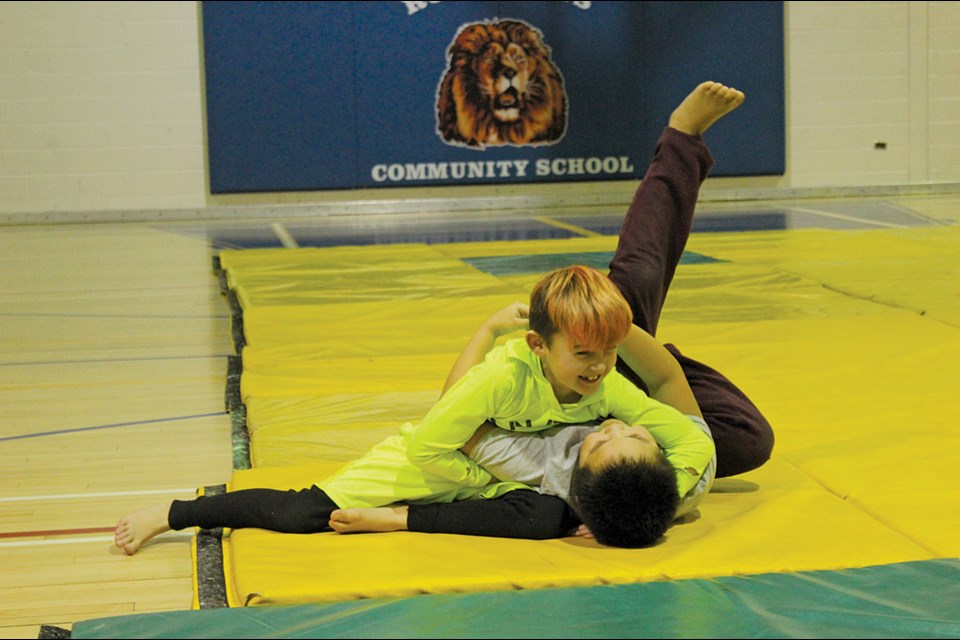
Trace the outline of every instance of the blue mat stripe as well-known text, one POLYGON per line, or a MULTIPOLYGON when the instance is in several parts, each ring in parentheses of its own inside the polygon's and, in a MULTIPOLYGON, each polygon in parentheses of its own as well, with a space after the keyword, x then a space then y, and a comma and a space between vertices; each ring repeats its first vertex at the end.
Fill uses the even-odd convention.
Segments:
MULTIPOLYGON (((527 254, 519 255, 464 258, 463 261, 478 269, 496 276, 503 276, 533 273, 544 273, 551 270, 574 264, 589 266, 605 272, 614 254, 611 250, 601 252, 585 252, 531 255, 527 254)), ((682 256, 680 264, 701 264, 721 261, 708 256, 687 251, 682 256)))

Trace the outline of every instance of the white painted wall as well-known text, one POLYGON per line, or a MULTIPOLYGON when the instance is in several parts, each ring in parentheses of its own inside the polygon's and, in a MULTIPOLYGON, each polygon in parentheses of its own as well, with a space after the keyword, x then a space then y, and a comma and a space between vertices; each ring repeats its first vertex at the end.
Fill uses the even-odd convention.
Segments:
POLYGON ((960 182, 960 2, 787 2, 788 167, 788 187, 804 187, 909 184, 960 182), (886 143, 885 151, 874 148, 877 142, 886 143))
POLYGON ((202 127, 198 8, 196 2, 0 2, 0 213, 195 207, 205 204, 204 137, 202 127))
MULTIPOLYGON (((59 211, 59 220, 95 219, 99 212, 147 214, 225 206, 327 202, 338 199, 371 199, 465 193, 464 188, 389 190, 210 197, 206 187, 198 2, 186 1, 156 2, 14 2, 0 2, 0 216, 21 221, 59 211)), ((960 183, 960 2, 815 2, 786 2, 787 66, 787 174, 781 178, 717 179, 711 189, 858 187, 960 183), (886 150, 875 150, 875 142, 886 142, 886 150)), ((598 188, 616 191, 618 182, 598 188)), ((523 194, 523 187, 513 187, 508 193, 523 194)))

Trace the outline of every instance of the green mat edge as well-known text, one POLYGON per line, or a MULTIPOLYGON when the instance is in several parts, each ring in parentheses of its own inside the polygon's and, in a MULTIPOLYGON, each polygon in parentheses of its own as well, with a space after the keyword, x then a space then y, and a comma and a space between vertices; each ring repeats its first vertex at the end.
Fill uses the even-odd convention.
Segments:
POLYGON ((336 603, 169 612, 106 618, 75 623, 71 638, 563 638, 567 637, 682 638, 916 638, 960 638, 960 560, 952 558, 900 563, 848 570, 766 574, 605 586, 418 596, 410 598, 372 599, 336 603))

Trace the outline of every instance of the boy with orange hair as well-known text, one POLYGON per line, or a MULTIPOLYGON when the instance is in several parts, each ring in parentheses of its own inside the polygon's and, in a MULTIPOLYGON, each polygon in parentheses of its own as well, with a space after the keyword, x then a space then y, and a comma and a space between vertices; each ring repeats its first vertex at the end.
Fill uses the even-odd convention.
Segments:
MULTIPOLYGON (((613 416, 630 425, 646 422, 646 416, 655 406, 648 397, 616 372, 617 347, 631 329, 632 313, 616 286, 600 272, 580 265, 555 270, 542 277, 530 293, 529 329, 524 336, 496 348, 447 390, 409 439, 407 454, 412 463, 465 487, 484 487, 492 476, 459 450, 485 421, 509 431, 530 432, 564 424, 585 424, 613 416)), ((678 440, 665 436, 661 444, 677 467, 700 466, 701 451, 693 443, 703 444, 702 434, 694 427, 678 440), (684 436, 690 439, 690 449, 684 448, 684 436)))

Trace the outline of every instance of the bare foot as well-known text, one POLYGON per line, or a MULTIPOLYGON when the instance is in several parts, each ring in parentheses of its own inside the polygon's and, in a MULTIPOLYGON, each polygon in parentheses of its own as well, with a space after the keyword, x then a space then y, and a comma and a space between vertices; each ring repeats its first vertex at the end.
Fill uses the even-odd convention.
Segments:
POLYGON ((403 505, 388 507, 339 509, 332 512, 329 522, 330 527, 339 533, 380 532, 386 532, 407 530, 407 519, 408 507, 403 505))
POLYGON ((143 544, 157 535, 170 530, 168 522, 168 516, 172 501, 168 501, 141 510, 122 518, 115 529, 115 545, 120 548, 128 555, 132 555, 138 551, 143 544))
POLYGON ((739 106, 745 100, 745 95, 739 91, 716 82, 709 81, 700 84, 689 94, 673 112, 669 121, 669 126, 685 133, 697 136, 701 135, 719 119, 739 106))

